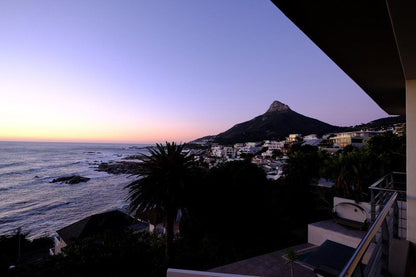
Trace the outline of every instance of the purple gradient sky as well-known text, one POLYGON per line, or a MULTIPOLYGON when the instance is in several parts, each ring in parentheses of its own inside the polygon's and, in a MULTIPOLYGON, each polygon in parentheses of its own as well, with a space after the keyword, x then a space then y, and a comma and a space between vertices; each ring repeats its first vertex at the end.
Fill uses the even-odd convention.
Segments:
POLYGON ((235 124, 252 118, 265 112, 274 99, 287 104, 295 111, 335 125, 354 125, 387 116, 371 99, 301 32, 268 0, 222 0, 200 1, 190 0, 166 1, 105 1, 101 0, 79 1, 13 1, 0 1, 0 140, 40 140, 138 142, 152 142, 168 140, 185 141, 226 130, 235 124))

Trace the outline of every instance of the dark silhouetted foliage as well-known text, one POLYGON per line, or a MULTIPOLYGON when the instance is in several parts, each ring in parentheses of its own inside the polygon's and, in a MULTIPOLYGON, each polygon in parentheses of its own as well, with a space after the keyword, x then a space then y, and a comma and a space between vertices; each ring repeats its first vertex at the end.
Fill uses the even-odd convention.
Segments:
POLYGON ((9 276, 13 274, 14 269, 8 270, 11 265, 18 267, 25 264, 37 262, 49 254, 48 250, 53 244, 52 240, 48 238, 42 238, 31 241, 27 239, 27 234, 23 234, 18 231, 16 234, 8 236, 0 236, 0 276, 9 276))
POLYGON ((64 248, 64 254, 49 257, 37 264, 30 264, 16 268, 15 276, 30 277, 47 276, 78 277, 87 276, 129 276, 133 273, 136 276, 150 276, 161 277, 166 276, 166 268, 164 250, 164 241, 153 235, 146 233, 140 233, 135 235, 128 232, 108 232, 96 236, 87 238, 76 242, 64 248))
POLYGON ((306 225, 301 223, 308 222, 308 215, 313 215, 314 207, 304 206, 302 198, 312 203, 315 196, 309 189, 305 189, 306 185, 293 185, 281 180, 275 181, 267 180, 264 171, 248 161, 238 161, 222 164, 209 170, 202 182, 196 185, 193 202, 185 210, 181 223, 181 230, 182 238, 178 240, 176 262, 177 267, 200 269, 206 269, 286 247, 304 241, 306 237, 306 225))
POLYGON ((151 155, 141 155, 142 162, 137 164, 137 172, 142 176, 125 187, 129 190, 129 198, 131 211, 145 212, 150 210, 154 210, 161 215, 162 215, 165 221, 166 233, 166 255, 168 259, 172 256, 173 228, 177 213, 184 205, 184 198, 186 187, 190 182, 193 174, 192 167, 193 167, 192 158, 182 153, 184 145, 178 145, 172 141, 172 143, 166 142, 166 145, 156 144, 156 148, 147 148, 151 155))

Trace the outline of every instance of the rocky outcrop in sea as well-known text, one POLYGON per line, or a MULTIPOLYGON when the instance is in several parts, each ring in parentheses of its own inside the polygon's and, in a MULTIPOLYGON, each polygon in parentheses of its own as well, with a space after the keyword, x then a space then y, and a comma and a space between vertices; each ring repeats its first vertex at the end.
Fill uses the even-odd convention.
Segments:
POLYGON ((104 162, 99 164, 97 169, 95 170, 99 171, 103 171, 106 172, 110 174, 128 174, 135 175, 139 174, 137 168, 137 162, 125 161, 118 161, 116 162, 112 162, 108 163, 104 162))
POLYGON ((90 178, 84 177, 77 175, 73 175, 71 176, 66 176, 57 178, 52 180, 50 183, 54 183, 61 182, 68 184, 77 184, 82 182, 86 182, 90 180, 90 178))

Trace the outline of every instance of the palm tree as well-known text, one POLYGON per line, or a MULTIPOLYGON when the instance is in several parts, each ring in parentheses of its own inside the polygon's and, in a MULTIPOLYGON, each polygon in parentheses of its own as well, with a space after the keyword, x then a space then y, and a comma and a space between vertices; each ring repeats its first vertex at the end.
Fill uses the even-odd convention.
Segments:
POLYGON ((130 210, 133 212, 143 212, 155 210, 164 218, 166 231, 166 257, 169 264, 171 258, 174 232, 173 229, 175 219, 179 209, 183 207, 184 203, 184 195, 185 187, 189 180, 192 173, 192 161, 190 157, 182 153, 184 145, 180 144, 166 142, 166 145, 156 144, 156 148, 148 148, 150 155, 141 155, 137 170, 141 177, 137 180, 127 185, 129 192, 127 199, 130 201, 130 210))
POLYGON ((294 277, 294 262, 295 262, 299 259, 299 255, 298 254, 293 247, 288 247, 290 248, 285 249, 285 254, 286 264, 290 264, 291 270, 291 277, 294 277))
POLYGON ((336 181, 335 183, 335 187, 337 195, 342 197, 353 198, 357 201, 362 201, 366 195, 366 187, 365 178, 371 171, 368 170, 367 166, 370 162, 367 155, 362 151, 354 149, 353 150, 345 151, 335 154, 331 162, 330 168, 333 172, 333 176, 336 181))

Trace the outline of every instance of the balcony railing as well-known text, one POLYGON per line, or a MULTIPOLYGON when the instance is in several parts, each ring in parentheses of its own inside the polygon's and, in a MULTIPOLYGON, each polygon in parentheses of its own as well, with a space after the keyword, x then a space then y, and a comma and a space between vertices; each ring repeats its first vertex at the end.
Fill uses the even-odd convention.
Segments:
POLYGON ((371 223, 374 222, 379 212, 384 206, 388 200, 391 196, 393 192, 397 192, 398 194, 397 202, 395 203, 393 207, 395 215, 393 219, 394 221, 394 225, 395 237, 406 238, 406 223, 407 219, 406 212, 406 173, 398 172, 393 172, 381 178, 369 187, 371 194, 371 223))
POLYGON ((371 186, 369 188, 371 192, 371 216, 372 224, 367 233, 358 246, 355 252, 339 276, 388 276, 388 266, 390 245, 393 238, 398 238, 401 233, 405 234, 406 205, 405 201, 406 193, 405 189, 406 183, 406 173, 393 172, 380 179, 371 186), (362 259, 367 252, 371 252, 371 257, 365 266, 362 262, 362 259))

